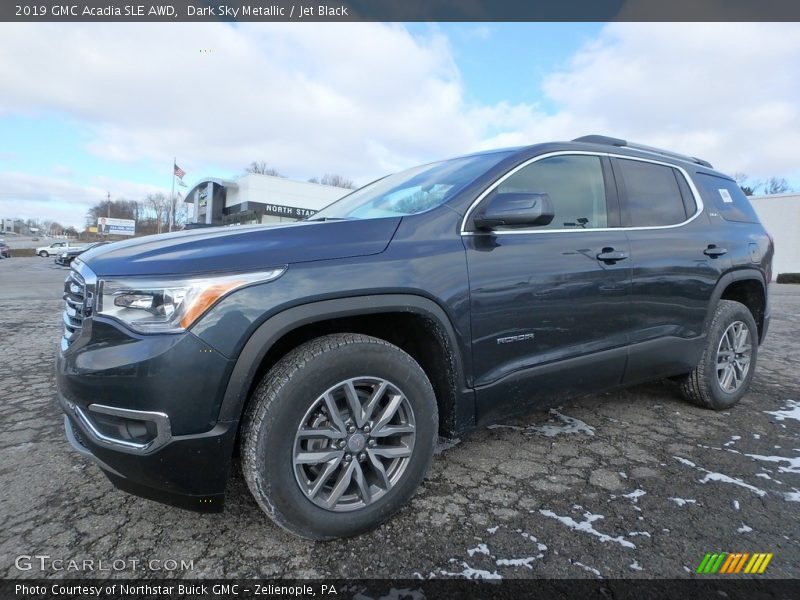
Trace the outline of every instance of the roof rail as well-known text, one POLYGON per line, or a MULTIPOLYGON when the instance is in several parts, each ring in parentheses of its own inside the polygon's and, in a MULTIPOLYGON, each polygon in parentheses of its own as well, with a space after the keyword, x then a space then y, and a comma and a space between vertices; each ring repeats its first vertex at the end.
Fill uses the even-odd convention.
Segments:
POLYGON ((599 135, 588 135, 573 139, 572 142, 579 142, 614 146, 617 147, 624 147, 670 157, 694 163, 709 168, 714 168, 709 162, 702 159, 673 152, 653 147, 629 142, 623 139, 599 135))

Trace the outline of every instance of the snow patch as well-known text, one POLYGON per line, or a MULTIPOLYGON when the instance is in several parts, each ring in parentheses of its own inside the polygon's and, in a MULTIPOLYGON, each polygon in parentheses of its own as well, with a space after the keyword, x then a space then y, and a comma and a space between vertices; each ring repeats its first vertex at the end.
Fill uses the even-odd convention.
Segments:
POLYGON ((584 521, 578 522, 571 517, 558 515, 552 511, 540 509, 539 513, 547 517, 556 519, 571 529, 578 531, 585 532, 595 536, 602 542, 612 542, 617 543, 625 547, 635 549, 635 545, 621 536, 614 537, 596 530, 592 525, 593 522, 606 518, 602 515, 584 512, 584 521))
POLYGON ((696 499, 687 499, 675 497, 671 497, 668 499, 674 502, 679 506, 681 507, 687 504, 696 504, 696 499))
POLYGON ((493 534, 497 532, 500 526, 499 525, 497 526, 491 527, 486 529, 487 532, 491 534, 493 534))
POLYGON ((530 564, 539 558, 541 558, 544 556, 540 554, 539 556, 535 557, 516 558, 510 559, 499 559, 495 561, 498 566, 513 566, 517 567, 522 566, 532 570, 533 568, 530 564))
POLYGON ((792 419, 800 421, 800 402, 789 399, 786 403, 784 410, 772 411, 763 411, 767 414, 774 416, 777 421, 783 421, 787 419, 792 419))
POLYGON ((630 532, 628 535, 632 537, 639 536, 644 536, 650 538, 651 536, 652 535, 648 532, 644 531, 633 531, 635 532, 630 532))
POLYGON ((463 570, 460 572, 449 572, 444 570, 440 570, 440 574, 444 576, 459 577, 463 577, 467 579, 501 580, 503 577, 496 572, 490 572, 486 570, 472 568, 466 562, 462 562, 463 570))
POLYGON ((595 429, 583 421, 563 414, 557 408, 550 409, 549 414, 561 422, 560 424, 534 425, 530 425, 526 427, 499 424, 486 426, 489 429, 507 429, 529 433, 538 433, 548 437, 553 437, 563 434, 583 433, 591 436, 595 436, 595 429))
POLYGON ((588 572, 590 572, 597 576, 598 578, 602 578, 599 570, 595 568, 589 566, 577 561, 571 561, 574 565, 579 567, 588 572))
POLYGON ((733 435, 729 441, 723 444, 724 448, 725 447, 732 445, 736 443, 736 441, 741 440, 741 436, 733 435))
POLYGON ((745 533, 753 531, 754 530, 750 527, 744 524, 742 524, 742 526, 737 529, 738 534, 739 533, 745 533))
POLYGON ((563 423, 560 425, 547 425, 530 427, 531 430, 538 432, 547 437, 553 437, 561 434, 584 433, 591 436, 595 436, 595 429, 583 421, 576 418, 565 415, 557 409, 550 409, 550 415, 555 417, 563 423))
MULTIPOLYGON (((783 473, 787 473, 800 474, 800 455, 795 457, 768 456, 751 454, 745 454, 745 456, 758 460, 769 462, 780 463, 785 462, 788 466, 778 466, 778 472, 783 473)), ((793 449, 797 452, 800 452, 800 449, 793 449)))
POLYGON ((490 552, 486 544, 482 543, 474 548, 468 549, 467 552, 471 558, 477 553, 488 555, 490 555, 490 552))
POLYGON ((643 489, 638 489, 628 494, 624 494, 623 497, 630 499, 634 504, 637 503, 639 498, 647 494, 643 489))
POLYGON ((794 492, 787 492, 783 493, 784 498, 786 501, 795 502, 800 502, 800 491, 796 490, 792 491, 794 492))
POLYGON ((644 569, 639 565, 638 561, 634 561, 629 567, 633 570, 641 571, 644 569))
POLYGON ((700 471, 706 473, 705 477, 699 480, 700 483, 706 483, 710 481, 716 481, 733 484, 749 490, 757 495, 762 497, 767 495, 767 492, 749 484, 748 484, 740 479, 731 477, 721 473, 713 472, 698 466, 693 462, 678 456, 673 456, 674 459, 688 466, 695 468, 700 471))
MULTIPOLYGON (((537 544, 537 547, 541 553, 545 551, 549 548, 544 544, 538 541, 538 539, 534 536, 526 532, 520 532, 521 536, 526 539, 532 542, 537 544)), ((540 554, 540 558, 542 557, 540 554)))
POLYGON ((738 500, 733 500, 732 504, 734 509, 737 510, 741 509, 740 508, 740 505, 738 500))

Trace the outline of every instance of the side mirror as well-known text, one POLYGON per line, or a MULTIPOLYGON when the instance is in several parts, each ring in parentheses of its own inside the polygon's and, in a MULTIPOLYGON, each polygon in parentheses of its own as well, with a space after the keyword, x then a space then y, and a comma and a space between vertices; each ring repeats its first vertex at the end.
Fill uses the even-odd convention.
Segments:
POLYGON ((491 199, 486 209, 480 214, 474 217, 473 222, 478 229, 491 229, 501 226, 536 226, 549 224, 554 219, 554 209, 548 193, 521 193, 509 192, 507 193, 496 193, 491 199))

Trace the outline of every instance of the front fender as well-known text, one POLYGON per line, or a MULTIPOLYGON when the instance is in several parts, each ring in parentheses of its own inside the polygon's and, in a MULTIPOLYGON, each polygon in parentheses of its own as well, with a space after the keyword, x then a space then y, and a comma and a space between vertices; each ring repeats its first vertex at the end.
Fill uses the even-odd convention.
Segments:
POLYGON ((240 419, 249 394, 262 362, 270 348, 285 335, 302 326, 331 319, 392 312, 409 312, 418 314, 434 321, 444 333, 456 370, 456 396, 455 416, 457 423, 474 423, 474 403, 459 401, 468 391, 461 348, 455 329, 443 309, 429 298, 408 294, 387 294, 343 298, 318 301, 289 308, 271 317, 258 327, 245 344, 234 366, 221 406, 219 420, 224 421, 240 419))

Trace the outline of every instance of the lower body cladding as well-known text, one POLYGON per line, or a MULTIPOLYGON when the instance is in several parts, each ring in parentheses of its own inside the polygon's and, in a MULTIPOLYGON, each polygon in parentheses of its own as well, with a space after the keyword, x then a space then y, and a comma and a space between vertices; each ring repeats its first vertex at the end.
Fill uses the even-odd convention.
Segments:
POLYGON ((94 460, 115 486, 129 493, 183 508, 206 512, 220 512, 224 506, 224 494, 238 427, 238 420, 218 421, 219 407, 231 366, 229 361, 190 333, 168 336, 132 336, 114 325, 95 321, 84 328, 84 336, 58 354, 56 370, 59 392, 58 399, 65 416, 66 435, 73 448, 83 455, 94 460))

